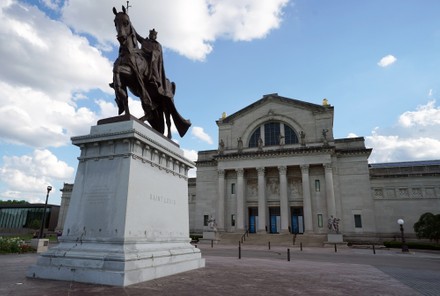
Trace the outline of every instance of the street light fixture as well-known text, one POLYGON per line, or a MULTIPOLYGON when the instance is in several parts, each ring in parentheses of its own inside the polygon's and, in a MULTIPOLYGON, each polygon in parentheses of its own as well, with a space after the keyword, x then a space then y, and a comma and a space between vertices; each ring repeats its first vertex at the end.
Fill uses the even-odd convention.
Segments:
POLYGON ((401 245, 402 251, 403 253, 409 252, 408 246, 406 244, 404 234, 404 227, 403 229, 404 220, 402 219, 398 219, 397 222, 400 226, 401 237, 402 247, 401 245))
POLYGON ((52 186, 47 186, 47 193, 44 208, 42 218, 40 230, 39 237, 40 239, 43 238, 43 233, 45 221, 46 214, 46 210, 48 201, 49 194, 52 189, 52 186))

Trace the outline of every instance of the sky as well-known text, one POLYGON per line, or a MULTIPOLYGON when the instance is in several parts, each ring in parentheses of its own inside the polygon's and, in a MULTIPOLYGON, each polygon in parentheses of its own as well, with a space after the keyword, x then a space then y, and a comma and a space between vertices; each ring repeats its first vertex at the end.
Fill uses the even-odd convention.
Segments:
MULTIPOLYGON (((190 160, 197 161, 197 151, 218 149, 218 129, 216 123, 224 111, 228 116, 260 99, 266 94, 277 93, 281 96, 318 104, 326 97, 335 110, 334 138, 364 137, 366 146, 374 149, 368 162, 375 163, 440 159, 440 17, 440 1, 381 0, 164 0, 130 0, 128 13, 137 32, 145 38, 153 27, 158 33, 157 40, 162 44, 166 76, 177 84, 175 104, 182 116, 191 120, 192 126, 182 139, 174 129, 173 137, 190 160)), ((100 119, 118 115, 113 92, 108 85, 112 78, 112 66, 119 52, 113 21, 113 6, 119 11, 126 1, 104 0, 36 0, 32 1, 0 0, 0 200, 16 199, 44 203, 47 185, 53 186, 49 199, 49 204, 60 204, 62 183, 73 183, 78 163, 79 148, 71 144, 71 137, 88 134, 92 126, 100 119)), ((138 98, 130 96, 131 111, 137 117, 143 116, 138 98)), ((196 176, 196 171, 192 170, 189 176, 196 176)))

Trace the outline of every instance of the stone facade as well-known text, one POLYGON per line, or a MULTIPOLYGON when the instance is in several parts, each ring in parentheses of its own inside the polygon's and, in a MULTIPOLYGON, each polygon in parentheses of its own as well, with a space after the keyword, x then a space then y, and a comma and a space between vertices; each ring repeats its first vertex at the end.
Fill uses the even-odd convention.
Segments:
POLYGON ((431 212, 436 214, 440 213, 440 160, 434 161, 403 162, 399 163, 370 164, 370 174, 371 190, 377 228, 377 233, 379 237, 387 237, 393 232, 397 219, 403 218, 405 222, 405 233, 413 233, 412 227, 422 214, 427 212, 431 212))
POLYGON ((412 226, 421 214, 427 211, 440 208, 439 167, 424 166, 422 175, 418 166, 407 166, 414 171, 405 174, 397 169, 386 170, 387 165, 368 165, 368 158, 372 150, 365 147, 364 137, 333 139, 334 108, 325 101, 322 106, 270 94, 230 116, 224 116, 216 122, 219 129, 219 150, 199 151, 197 165, 197 179, 190 182, 190 227, 192 233, 202 233, 206 228, 207 217, 215 217, 218 231, 227 232, 243 232, 247 229, 256 233, 294 233, 316 235, 330 233, 326 222, 332 218, 340 218, 339 228, 344 237, 361 240, 396 235, 399 229, 396 222, 398 218, 406 219, 408 232, 412 232, 412 226))
POLYGON ((67 211, 69 206, 73 188, 73 184, 65 183, 64 182, 63 188, 60 190, 62 193, 61 197, 60 212, 56 229, 56 232, 62 233, 67 214, 67 211))

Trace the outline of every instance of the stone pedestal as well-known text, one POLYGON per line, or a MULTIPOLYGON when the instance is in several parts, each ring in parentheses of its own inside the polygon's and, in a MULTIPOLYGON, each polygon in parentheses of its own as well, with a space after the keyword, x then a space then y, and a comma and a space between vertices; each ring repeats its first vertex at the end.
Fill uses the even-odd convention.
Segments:
POLYGON ((201 243, 211 243, 211 241, 214 243, 218 243, 220 240, 220 236, 218 232, 216 231, 204 231, 203 234, 203 238, 198 240, 201 243))
POLYGON ((124 286, 202 267, 206 264, 199 250, 190 244, 189 232, 187 172, 195 164, 183 157, 183 151, 174 143, 137 120, 130 120, 93 126, 89 135, 71 138, 73 143, 81 148, 77 173, 64 227, 63 235, 59 239, 60 243, 39 257, 37 264, 29 267, 27 277, 62 280, 120 286, 124 286))
POLYGON ((49 241, 49 239, 41 239, 37 238, 35 239, 31 239, 31 247, 35 249, 37 253, 42 253, 48 251, 49 241))
POLYGON ((328 234, 327 235, 327 243, 343 243, 343 235, 341 234, 334 233, 330 233, 328 234))

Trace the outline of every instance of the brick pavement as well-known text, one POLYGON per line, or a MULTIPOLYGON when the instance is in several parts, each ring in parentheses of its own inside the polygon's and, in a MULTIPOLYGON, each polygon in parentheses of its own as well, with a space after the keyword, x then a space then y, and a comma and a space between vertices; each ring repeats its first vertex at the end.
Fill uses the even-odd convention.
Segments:
POLYGON ((243 258, 238 261, 235 248, 200 246, 206 260, 205 268, 174 275, 122 288, 98 285, 46 280, 28 279, 24 276, 28 266, 37 260, 37 254, 9 255, 0 255, 0 295, 107 295, 266 295, 406 295, 440 295, 439 279, 440 269, 440 254, 428 254, 416 253, 404 256, 395 251, 382 251, 373 256, 370 250, 358 250, 352 249, 342 250, 336 255, 332 255, 331 249, 320 248, 304 250, 304 255, 292 250, 292 259, 289 263, 284 257, 283 248, 271 250, 271 254, 264 252, 264 248, 244 249, 243 258), (430 262, 430 269, 423 270, 423 265, 412 267, 411 257, 422 262, 430 262), (380 266, 374 266, 368 263, 369 258, 381 262, 380 266), (409 265, 393 263, 397 258, 399 262, 408 260, 409 265), (350 257, 351 263, 342 260, 350 257), (357 263, 356 257, 362 264, 357 263))

